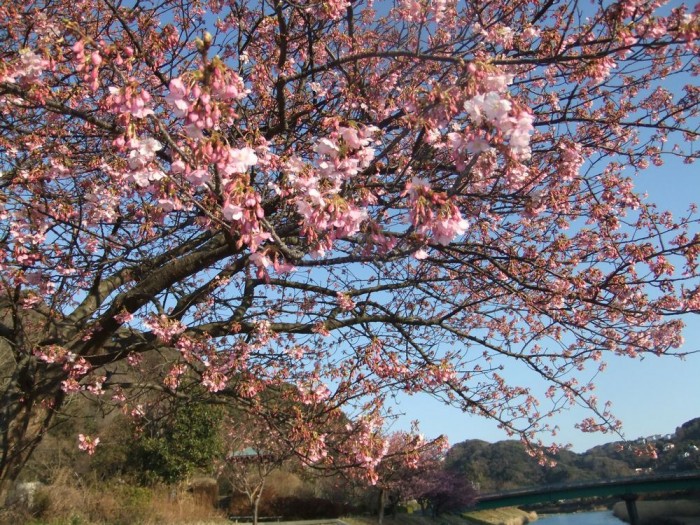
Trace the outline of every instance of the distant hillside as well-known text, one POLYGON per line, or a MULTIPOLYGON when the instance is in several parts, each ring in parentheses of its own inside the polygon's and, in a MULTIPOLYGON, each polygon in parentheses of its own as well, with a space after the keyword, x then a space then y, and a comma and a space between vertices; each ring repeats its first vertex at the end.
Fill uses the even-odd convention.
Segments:
POLYGON ((685 423, 680 427, 676 429, 676 438, 680 440, 690 441, 692 440, 696 441, 700 441, 700 418, 696 418, 685 423))
POLYGON ((492 444, 479 440, 468 440, 454 445, 449 452, 446 461, 446 467, 460 472, 479 485, 481 491, 509 490, 521 487, 617 478, 652 472, 675 472, 700 470, 700 417, 682 424, 673 434, 652 436, 629 442, 616 442, 595 447, 582 454, 562 450, 555 458, 558 464, 554 467, 543 467, 527 454, 519 441, 502 441, 492 444))

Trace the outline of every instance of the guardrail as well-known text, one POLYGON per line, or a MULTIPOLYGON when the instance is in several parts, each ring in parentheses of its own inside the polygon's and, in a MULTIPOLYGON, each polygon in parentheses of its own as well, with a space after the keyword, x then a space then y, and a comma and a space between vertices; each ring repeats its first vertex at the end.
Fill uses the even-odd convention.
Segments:
MULTIPOLYGON (((253 516, 244 516, 230 515, 229 520, 235 523, 252 523, 254 518, 253 516)), ((266 522, 281 522, 283 516, 259 516, 257 521, 263 523, 266 522)))
MULTIPOLYGON (((279 525, 348 525, 339 519, 326 519, 308 520, 286 521, 281 521, 284 517, 258 517, 258 523, 267 523, 276 522, 281 524, 279 525)), ((228 518, 235 523, 238 523, 242 525, 248 525, 252 524, 253 516, 237 516, 233 515, 228 518)))

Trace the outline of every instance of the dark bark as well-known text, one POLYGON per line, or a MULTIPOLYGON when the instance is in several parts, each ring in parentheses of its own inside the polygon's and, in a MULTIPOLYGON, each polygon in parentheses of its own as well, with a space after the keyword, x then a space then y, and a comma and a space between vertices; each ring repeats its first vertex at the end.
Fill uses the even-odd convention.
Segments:
POLYGON ((379 489, 378 502, 378 524, 383 525, 384 514, 386 502, 387 492, 383 487, 379 489))
POLYGON ((8 490, 17 479, 27 461, 49 428, 54 415, 64 402, 64 394, 61 388, 62 373, 60 366, 41 362, 32 354, 32 349, 45 341, 54 339, 57 333, 57 326, 50 310, 41 304, 28 310, 16 305, 21 301, 19 297, 13 302, 4 297, 0 302, 0 491, 0 505, 4 502, 8 490))
POLYGON ((20 364, 12 378, 5 387, 0 402, 0 455, 0 505, 4 501, 6 493, 18 477, 26 463, 50 427, 53 417, 63 404, 64 396, 58 381, 42 379, 43 373, 31 362, 32 358, 26 358, 24 363, 20 364), (51 385, 41 389, 41 394, 37 395, 37 391, 27 388, 36 382, 44 381, 51 385))

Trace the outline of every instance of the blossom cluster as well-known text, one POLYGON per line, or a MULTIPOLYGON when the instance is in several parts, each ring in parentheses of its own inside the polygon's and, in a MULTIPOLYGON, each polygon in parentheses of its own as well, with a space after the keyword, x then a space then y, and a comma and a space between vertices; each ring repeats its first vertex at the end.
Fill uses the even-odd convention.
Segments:
POLYGON ((171 319, 168 316, 162 315, 160 316, 153 316, 143 321, 144 326, 150 329, 159 340, 165 343, 170 343, 185 330, 185 326, 177 320, 171 319))
MULTIPOLYGON (((517 107, 503 94, 511 80, 512 76, 504 74, 487 77, 484 85, 489 91, 475 95, 464 102, 464 109, 475 126, 485 126, 494 130, 509 142, 509 146, 514 156, 519 159, 526 160, 530 158, 530 134, 533 130, 533 116, 529 110, 517 107)), ((485 149, 478 140, 475 144, 469 144, 473 150, 479 151, 485 149)))
POLYGON ((145 138, 143 139, 133 138, 125 144, 130 149, 127 161, 129 170, 124 173, 125 179, 134 183, 138 186, 144 188, 153 182, 159 181, 166 175, 154 162, 156 153, 162 149, 162 144, 158 141, 152 138, 145 138))
POLYGON ((366 477, 369 482, 374 485, 378 482, 379 476, 377 470, 382 461, 389 449, 389 443, 387 439, 381 435, 380 431, 383 420, 375 415, 370 415, 355 422, 346 424, 346 429, 350 438, 345 444, 348 448, 347 452, 351 460, 362 467, 362 475, 366 477))
POLYGON ((61 364, 67 376, 61 383, 61 389, 67 393, 74 393, 84 390, 100 396, 103 392, 102 386, 105 380, 104 376, 93 378, 92 382, 81 386, 80 381, 91 372, 92 367, 85 358, 77 355, 66 348, 58 345, 49 345, 42 347, 38 347, 34 349, 34 356, 41 361, 48 364, 61 364))
POLYGON ((245 88, 242 78, 219 62, 217 62, 215 67, 211 68, 209 89, 204 89, 199 84, 189 85, 180 77, 173 78, 169 84, 169 93, 165 98, 172 108, 173 116, 186 119, 185 132, 190 138, 203 138, 202 131, 206 129, 217 129, 220 121, 224 116, 227 123, 236 116, 230 106, 230 102, 243 99, 250 92, 245 88))
POLYGON ((28 48, 22 48, 19 53, 19 59, 13 64, 6 64, 4 68, 0 68, 0 82, 14 83, 18 81, 22 81, 31 83, 37 80, 43 73, 51 67, 51 61, 44 58, 32 49, 28 48))
POLYGON ((442 245, 446 245, 453 241, 456 237, 465 233, 469 225, 468 221, 462 217, 461 212, 445 193, 432 190, 428 181, 415 176, 406 186, 405 193, 409 195, 410 215, 411 222, 417 232, 423 235, 430 236, 433 241, 442 245))
POLYGON ((114 113, 121 114, 128 114, 139 120, 155 113, 150 106, 151 100, 151 96, 148 91, 135 89, 134 87, 128 86, 121 88, 110 86, 108 90, 110 94, 107 98, 106 103, 114 113))
POLYGON ((339 126, 336 131, 317 140, 314 150, 320 157, 316 166, 305 165, 300 159, 293 157, 285 163, 286 184, 274 187, 279 194, 290 197, 301 219, 303 231, 315 245, 313 254, 321 257, 332 245, 334 240, 351 236, 358 232, 362 223, 369 217, 362 203, 346 198, 342 190, 356 176, 370 165, 375 155, 375 150, 371 145, 378 130, 375 126, 347 127, 339 126))
POLYGON ((320 433, 315 433, 311 439, 306 443, 305 459, 312 464, 320 462, 328 456, 328 450, 326 442, 326 434, 320 433))
POLYGON ((78 436, 78 447, 81 451, 85 451, 88 455, 92 455, 95 453, 97 445, 101 442, 99 437, 93 437, 81 433, 78 436))

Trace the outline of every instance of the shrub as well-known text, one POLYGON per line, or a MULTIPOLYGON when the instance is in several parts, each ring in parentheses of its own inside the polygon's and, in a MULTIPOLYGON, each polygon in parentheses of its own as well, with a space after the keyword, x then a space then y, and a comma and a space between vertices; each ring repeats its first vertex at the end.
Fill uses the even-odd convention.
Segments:
POLYGON ((272 509, 276 515, 281 515, 288 519, 314 519, 337 518, 343 514, 343 506, 329 500, 321 498, 311 497, 288 496, 275 499, 271 504, 272 509))

